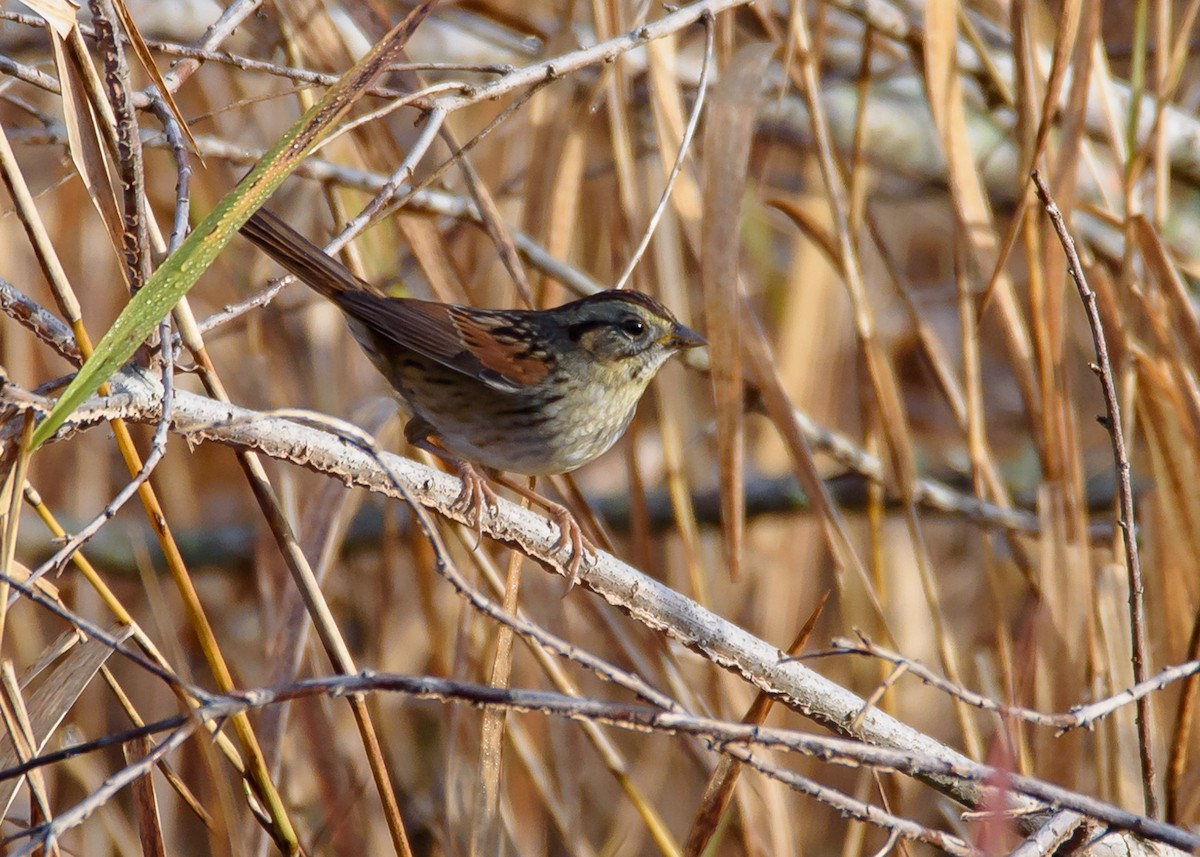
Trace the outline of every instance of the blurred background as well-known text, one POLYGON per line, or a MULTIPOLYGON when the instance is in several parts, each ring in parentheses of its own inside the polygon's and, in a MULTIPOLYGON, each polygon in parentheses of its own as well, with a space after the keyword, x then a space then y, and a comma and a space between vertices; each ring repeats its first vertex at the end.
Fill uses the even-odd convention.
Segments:
MULTIPOLYGON (((320 244, 371 200, 423 131, 421 109, 388 104, 418 87, 465 100, 414 171, 419 191, 341 254, 365 278, 393 293, 484 306, 522 306, 522 295, 499 247, 511 241, 538 307, 566 302, 580 283, 616 284, 655 213, 707 72, 706 106, 654 235, 631 280, 713 341, 708 354, 664 368, 622 443, 574 478, 619 557, 784 650, 829 593, 804 649, 816 653, 855 630, 994 700, 1055 713, 1132 685, 1128 578, 1117 520, 1117 484, 1089 322, 1027 174, 1042 169, 1074 236, 1104 324, 1130 453, 1144 585, 1148 672, 1200 656, 1200 396, 1195 288, 1200 135, 1194 1, 1109 3, 940 0, 716 3, 709 56, 704 25, 679 26, 606 62, 572 63, 576 51, 665 18, 675 7, 630 0, 495 2, 446 0, 408 43, 408 60, 355 108, 361 122, 321 148, 267 205, 320 244), (567 68, 546 83, 475 101, 473 94, 518 68, 556 58, 567 68), (811 464, 823 479, 837 517, 810 502, 798 476, 811 464), (508 234, 500 244, 473 213, 483 198, 508 234), (784 425, 794 410, 804 417, 811 454, 784 425)), ((606 730, 608 750, 572 721, 510 714, 497 757, 485 748, 480 710, 380 693, 367 700, 415 854, 471 854, 480 771, 499 761, 500 851, 519 855, 680 853, 716 759, 679 738, 606 730)), ((190 220, 198 223, 333 79, 378 42, 409 4, 343 0, 256 4, 125 0, 132 21, 164 74, 224 11, 245 16, 174 94, 192 136, 190 220)), ((265 465, 358 666, 487 682, 496 659, 497 629, 442 581, 406 508, 286 463, 265 465)), ((172 437, 151 481, 237 687, 252 687, 332 672, 233 451, 172 437)), ((54 85, 62 67, 32 5, 8 2, 0 19, 0 121, 95 341, 128 302, 122 262, 80 170, 74 110, 54 85)), ((208 352, 234 403, 257 410, 300 406, 355 422, 408 456, 387 387, 351 340, 335 307, 298 285, 204 332, 208 352)), ((961 753, 1147 812, 1133 708, 1071 734, 970 709, 911 677, 900 677, 875 704, 961 753)), ((252 715, 275 784, 307 854, 391 853, 394 849, 348 707, 320 697, 252 715)), ((518 599, 529 619, 639 674, 695 712, 739 720, 757 689, 690 653, 528 562, 518 599)), ((100 530, 83 554, 183 678, 215 687, 188 613, 142 506, 134 500, 100 530)), ((201 738, 170 755, 181 790, 154 775, 166 854, 253 854, 269 850, 235 769, 201 738)), ((758 774, 745 774, 709 854, 875 854, 888 837, 758 774)), ((111 431, 102 425, 38 451, 26 477, 69 532, 96 515, 131 477, 111 431)), ((779 755, 775 760, 823 783, 993 850, 1020 840, 1016 824, 964 821, 952 802, 910 779, 779 755)), ((1157 691, 1150 704, 1157 813, 1183 826, 1200 822, 1191 681, 1157 691)), ((280 271, 242 239, 233 240, 188 296, 200 321, 261 291, 280 271)), ((147 841, 125 790, 62 841, 64 853, 135 854, 147 841)), ((44 307, 56 307, 14 202, 0 194, 0 276, 44 307)), ((32 391, 74 370, 9 317, 0 326, 0 361, 11 383, 32 391)), ((149 213, 169 235, 178 168, 156 115, 138 111, 149 213)), ((23 599, 7 614, 2 653, 20 676, 40 659, 69 625, 23 599)), ((109 683, 90 681, 46 749, 130 728, 109 683)), ((41 769, 56 811, 75 805, 125 762, 111 747, 41 769)), ((112 658, 112 678, 148 721, 179 710, 169 687, 134 664, 112 658)), ((891 665, 841 654, 812 661, 814 669, 866 698, 890 675, 891 665)), ((471 575, 509 563, 509 551, 445 524, 453 557, 471 575)), ((115 617, 74 566, 51 580, 66 605, 104 626, 115 617)), ((23 515, 15 560, 33 569, 58 547, 36 515, 23 515)), ((518 641, 511 660, 513 687, 554 688, 542 662, 518 641)), ((23 786, 0 832, 7 836, 44 817, 23 786)), ((631 702, 628 695, 566 664, 582 695, 631 702)), ((100 74, 105 66, 86 3, 79 32, 100 74)), ((767 723, 820 730, 778 705, 767 723)), ((154 426, 132 426, 135 443, 146 450, 154 426)), ((178 388, 204 392, 194 375, 180 371, 178 388)), ((131 58, 135 89, 152 82, 131 58)))

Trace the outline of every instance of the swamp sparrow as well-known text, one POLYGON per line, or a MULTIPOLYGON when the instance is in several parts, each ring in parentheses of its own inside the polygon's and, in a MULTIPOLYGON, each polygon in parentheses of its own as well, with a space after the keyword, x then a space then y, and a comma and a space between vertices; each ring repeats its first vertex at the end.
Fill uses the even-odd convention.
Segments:
MULTIPOLYGON (((571 472, 606 452, 624 432, 649 381, 666 360, 678 351, 706 344, 703 337, 681 324, 658 300, 633 290, 609 290, 546 311, 482 309, 407 298, 387 297, 265 209, 258 210, 240 230, 275 261, 341 309, 357 342, 407 405, 411 415, 404 430, 407 441, 455 465, 464 481, 456 506, 478 525, 483 503, 496 497, 477 467, 533 476, 571 472)), ((578 525, 564 508, 514 482, 503 482, 550 511, 560 528, 560 548, 572 548, 567 577, 573 586, 584 551, 584 540, 578 525)))

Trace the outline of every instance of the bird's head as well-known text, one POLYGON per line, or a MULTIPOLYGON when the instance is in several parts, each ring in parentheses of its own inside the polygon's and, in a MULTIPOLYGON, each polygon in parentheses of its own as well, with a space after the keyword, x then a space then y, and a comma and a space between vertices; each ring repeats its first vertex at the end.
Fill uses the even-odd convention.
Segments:
POLYGON ((639 292, 627 290, 608 290, 559 307, 562 334, 566 337, 569 348, 586 352, 594 364, 594 371, 607 381, 623 377, 644 387, 666 360, 679 351, 704 345, 706 341, 702 336, 680 323, 666 307, 654 298, 639 292))

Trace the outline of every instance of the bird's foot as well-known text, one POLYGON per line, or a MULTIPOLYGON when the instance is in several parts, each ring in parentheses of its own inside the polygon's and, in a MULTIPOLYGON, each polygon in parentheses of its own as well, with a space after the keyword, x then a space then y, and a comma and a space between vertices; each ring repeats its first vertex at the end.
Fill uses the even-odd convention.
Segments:
POLYGON ((570 511, 563 506, 546 500, 544 507, 559 528, 559 535, 554 548, 555 552, 569 550, 569 557, 566 570, 567 586, 566 594, 570 592, 578 581, 578 575, 583 561, 589 552, 595 556, 598 552, 594 545, 584 535, 581 528, 570 511))
POLYGON ((463 516, 467 525, 475 531, 477 538, 475 548, 482 542, 484 509, 485 505, 494 511, 498 508, 498 497, 485 475, 474 464, 460 460, 456 461, 462 481, 462 488, 451 505, 451 510, 463 516))

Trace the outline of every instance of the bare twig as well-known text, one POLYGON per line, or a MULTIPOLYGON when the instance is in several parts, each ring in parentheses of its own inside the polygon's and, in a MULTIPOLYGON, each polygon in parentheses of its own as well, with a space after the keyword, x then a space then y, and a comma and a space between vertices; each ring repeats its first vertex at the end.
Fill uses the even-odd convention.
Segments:
POLYGON ((708 88, 709 75, 713 57, 715 24, 712 13, 703 16, 702 21, 705 28, 705 47, 702 66, 693 109, 684 133, 674 162, 659 201, 645 230, 642 238, 623 271, 614 285, 614 289, 624 288, 652 239, 658 223, 664 213, 677 177, 684 163, 701 116, 708 88))
POLYGON ((176 167, 176 176, 175 203, 172 229, 167 248, 168 254, 174 252, 185 238, 189 228, 190 196, 192 169, 182 128, 166 103, 160 98, 155 97, 151 101, 151 109, 162 124, 166 138, 171 150, 176 167))
MULTIPOLYGON (((1089 287, 1070 232, 1039 171, 1034 170, 1031 175, 1040 199, 1066 254, 1069 274, 1075 284, 1086 312, 1098 363, 1091 367, 1099 377, 1107 413, 1102 423, 1109 432, 1117 476, 1120 514, 1118 521, 1123 543, 1128 578, 1132 668, 1135 683, 1140 685, 1148 679, 1148 662, 1143 580, 1137 543, 1129 460, 1124 438, 1124 429, 1104 332, 1094 293, 1089 287)), ((1151 698, 1147 695, 1137 699, 1136 715, 1142 771, 1143 793, 1146 813, 1153 817, 1158 815, 1153 752, 1153 728, 1151 698)))
MULTIPOLYGON (((218 20, 208 27, 198 46, 206 50, 213 50, 233 34, 241 23, 256 12, 262 5, 263 0, 237 0, 223 11, 218 20)), ((177 91, 182 85, 201 65, 200 58, 185 58, 175 65, 164 77, 165 83, 171 92, 177 91)))
POLYGON ((1045 713, 1022 707, 999 702, 986 696, 966 689, 943 678, 918 661, 879 646, 860 634, 857 642, 844 638, 833 639, 833 651, 829 653, 812 653, 807 658, 819 657, 829 654, 857 654, 871 656, 891 663, 918 677, 921 681, 965 702, 973 707, 1065 732, 1076 728, 1089 728, 1097 721, 1110 715, 1122 707, 1147 697, 1173 683, 1200 673, 1200 660, 1193 660, 1165 668, 1142 682, 1106 698, 1090 703, 1072 706, 1066 713, 1045 713))
POLYGON ((89 0, 99 43, 102 48, 105 72, 104 79, 108 97, 116 118, 116 158, 121 180, 124 227, 121 238, 126 274, 132 291, 136 292, 151 274, 151 263, 148 244, 147 210, 144 189, 145 176, 139 123, 133 103, 130 71, 122 41, 116 37, 114 22, 117 16, 110 0, 89 0))
MULTIPOLYGON (((317 695, 340 696, 370 692, 390 692, 443 701, 463 702, 482 707, 501 707, 520 712, 536 712, 579 720, 591 720, 621 728, 705 737, 718 752, 732 753, 760 770, 770 770, 745 750, 755 746, 788 750, 836 764, 866 766, 924 776, 947 776, 978 783, 1003 782, 1007 788, 1179 848, 1200 848, 1200 834, 1128 812, 1120 808, 1036 778, 1021 776, 990 766, 967 761, 951 763, 941 757, 922 753, 907 753, 855 741, 754 724, 738 723, 645 707, 570 697, 551 692, 496 687, 425 676, 366 671, 355 676, 315 677, 276 688, 258 688, 212 698, 191 714, 169 718, 125 735, 126 739, 146 734, 148 730, 172 732, 159 748, 176 746, 194 731, 198 722, 226 717, 285 701, 317 695)), ((22 834, 44 841, 81 821, 98 792, 58 817, 72 819, 66 828, 48 824, 22 834)), ((149 769, 150 759, 130 765, 110 778, 102 788, 107 798, 149 769)), ((44 763, 42 756, 0 773, 0 778, 18 775, 44 763)), ((888 828, 912 831, 912 822, 900 818, 900 824, 888 824, 888 828)), ((790 786, 803 787, 804 778, 784 777, 790 786)), ((1061 817, 1062 825, 1072 821, 1068 816, 1061 817)), ((817 786, 822 795, 833 791, 817 786)))
POLYGON ((449 113, 477 103, 483 103, 518 89, 522 89, 547 79, 553 79, 589 66, 609 62, 649 42, 681 31, 704 18, 747 4, 750 0, 699 0, 669 13, 632 31, 582 49, 562 54, 551 59, 515 70, 497 80, 476 88, 471 94, 438 98, 438 104, 449 113))
POLYGON ((82 364, 82 358, 73 335, 69 328, 48 310, 18 290, 9 282, 0 277, 0 311, 31 331, 35 336, 76 367, 82 364))

